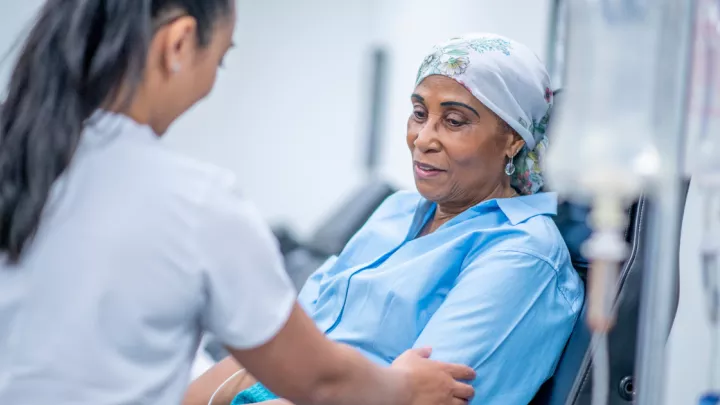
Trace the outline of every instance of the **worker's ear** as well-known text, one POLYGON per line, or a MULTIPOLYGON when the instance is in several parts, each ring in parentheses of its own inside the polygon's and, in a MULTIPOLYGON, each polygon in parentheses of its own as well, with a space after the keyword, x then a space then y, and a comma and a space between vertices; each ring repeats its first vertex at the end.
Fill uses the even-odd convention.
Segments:
POLYGON ((156 34, 161 42, 162 57, 161 62, 165 75, 170 76, 177 75, 193 61, 196 52, 198 48, 197 35, 197 22, 194 17, 184 16, 175 19, 170 23, 166 25, 156 34))

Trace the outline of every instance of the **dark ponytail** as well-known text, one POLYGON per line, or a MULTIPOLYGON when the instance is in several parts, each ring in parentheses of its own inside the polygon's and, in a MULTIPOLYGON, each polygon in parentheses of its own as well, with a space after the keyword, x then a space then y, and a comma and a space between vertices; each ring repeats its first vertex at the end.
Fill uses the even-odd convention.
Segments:
POLYGON ((131 90, 121 95, 129 100, 142 77, 154 22, 164 11, 177 10, 197 18, 201 43, 206 42, 214 19, 229 8, 232 0, 47 0, 26 41, 11 76, 7 91, 7 97, 0 110, 0 251, 6 252, 11 261, 16 261, 36 232, 52 185, 68 166, 74 154, 86 121, 95 110, 116 102, 121 91, 131 90))

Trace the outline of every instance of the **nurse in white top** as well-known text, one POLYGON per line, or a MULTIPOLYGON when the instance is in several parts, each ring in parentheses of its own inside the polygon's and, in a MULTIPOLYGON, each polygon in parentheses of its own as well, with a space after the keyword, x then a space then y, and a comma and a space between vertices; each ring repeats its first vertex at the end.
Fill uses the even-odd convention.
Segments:
POLYGON ((232 0, 48 0, 28 37, 9 84, 0 120, 0 405, 62 405, 179 404, 187 385, 190 365, 202 333, 208 330, 223 340, 234 357, 271 390, 299 404, 461 405, 473 393, 470 387, 457 381, 474 378, 469 368, 428 361, 426 352, 409 352, 389 368, 376 367, 352 350, 328 341, 295 303, 295 294, 283 270, 273 237, 252 206, 238 195, 233 174, 180 158, 164 148, 159 139, 174 120, 210 92, 223 56, 230 49, 236 10, 232 0))

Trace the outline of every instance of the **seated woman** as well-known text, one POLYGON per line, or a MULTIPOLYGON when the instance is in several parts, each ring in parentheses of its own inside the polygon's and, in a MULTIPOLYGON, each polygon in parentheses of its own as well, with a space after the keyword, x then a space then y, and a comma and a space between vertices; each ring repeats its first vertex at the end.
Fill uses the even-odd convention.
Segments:
MULTIPOLYGON (((526 46, 496 35, 482 34, 453 39, 436 47, 422 64, 411 99, 413 110, 407 124, 407 139, 418 192, 400 192, 385 201, 339 255, 314 272, 298 298, 319 328, 334 340, 352 346, 379 364, 388 364, 409 348, 430 347, 434 359, 471 365, 477 371, 475 405, 526 405, 553 372, 580 311, 584 296, 583 284, 572 266, 566 246, 550 216, 556 213, 557 201, 553 193, 538 193, 544 183, 538 161, 547 144, 545 133, 553 100, 548 75, 540 60, 526 46)), ((187 403, 207 403, 207 395, 240 366, 226 359, 192 385, 187 403)), ((233 403, 252 403, 276 397, 248 376, 227 398, 212 403, 228 403, 237 392, 245 389, 233 403)))

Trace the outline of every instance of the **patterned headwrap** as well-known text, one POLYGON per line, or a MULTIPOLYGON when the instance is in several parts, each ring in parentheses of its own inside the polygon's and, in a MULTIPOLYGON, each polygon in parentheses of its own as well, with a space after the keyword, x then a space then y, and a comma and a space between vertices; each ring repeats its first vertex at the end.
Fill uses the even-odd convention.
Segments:
POLYGON ((493 34, 471 34, 459 38, 455 38, 434 48, 431 54, 427 56, 419 70, 416 85, 420 84, 429 75, 442 75, 453 79, 462 85, 484 105, 496 114, 520 135, 525 142, 525 146, 514 158, 515 171, 511 178, 511 185, 523 195, 537 193, 544 184, 540 163, 548 144, 546 133, 553 102, 553 95, 548 74, 545 67, 538 57, 527 47, 515 41, 493 34))

